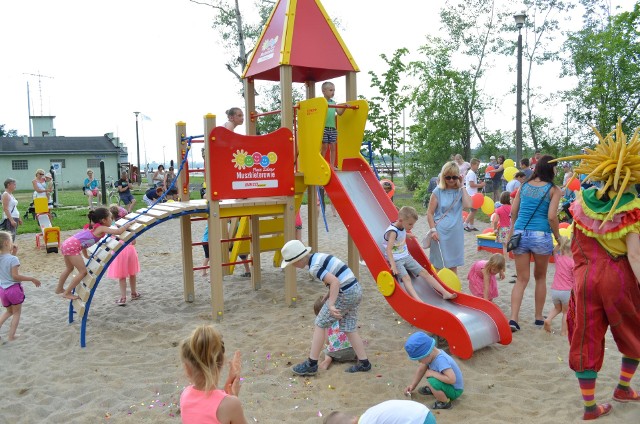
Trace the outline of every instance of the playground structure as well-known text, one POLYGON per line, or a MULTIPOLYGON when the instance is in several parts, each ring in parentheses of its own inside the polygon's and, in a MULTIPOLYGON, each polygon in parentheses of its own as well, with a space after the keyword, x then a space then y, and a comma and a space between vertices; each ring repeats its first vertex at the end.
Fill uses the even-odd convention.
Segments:
MULTIPOLYGON (((82 319, 80 345, 86 346, 86 324, 90 305, 101 278, 122 247, 153 227, 173 218, 180 219, 184 294, 185 302, 195 301, 194 272, 192 249, 197 244, 192 241, 191 224, 193 219, 208 220, 209 232, 212 315, 217 319, 224 318, 223 277, 228 267, 243 262, 228 260, 228 242, 249 243, 252 267, 252 287, 259 290, 261 278, 260 254, 294 238, 294 216, 306 189, 309 205, 316 205, 318 186, 323 186, 348 230, 348 264, 358 278, 360 251, 384 298, 407 321, 413 325, 447 339, 451 353, 467 359, 476 350, 494 343, 511 343, 511 332, 505 316, 493 303, 462 293, 453 301, 444 301, 420 278, 414 278, 413 284, 424 303, 412 299, 394 278, 381 248, 382 235, 389 222, 397 220, 397 211, 360 151, 368 113, 367 102, 356 99, 356 65, 318 0, 291 0, 277 2, 244 73, 247 112, 252 118, 247 120, 246 137, 216 126, 214 114, 204 116, 204 136, 187 137, 185 122, 176 124, 176 139, 178 155, 182 160, 175 183, 181 192, 182 202, 157 204, 128 215, 115 223, 118 227, 131 220, 136 222, 119 237, 107 237, 91 249, 92 255, 87 265, 88 274, 76 290, 80 299, 70 302, 69 321, 73 321, 74 310, 82 319), (315 97, 315 82, 343 76, 346 81, 346 104, 344 113, 338 117, 337 172, 320 154, 328 103, 323 97, 315 97), (257 79, 280 80, 282 93, 281 128, 272 134, 256 137, 254 84, 257 79), (207 189, 206 199, 189 201, 188 177, 190 172, 186 159, 192 143, 204 143, 205 170, 192 170, 204 172, 207 189), (295 107, 292 103, 292 82, 305 83, 307 99, 295 107), (248 216, 240 234, 228 235, 228 219, 248 216), (312 48, 301 41, 322 38, 323 43, 312 48), (297 124, 294 131, 294 118, 297 114, 297 124)), ((285 268, 284 292, 286 305, 295 305, 297 297, 294 266, 285 268)), ((318 216, 311 207, 307 224, 309 245, 316 251, 318 247, 318 216)), ((414 240, 408 240, 409 248, 414 258, 438 280, 424 252, 414 240)))
POLYGON ((36 247, 45 249, 47 253, 58 253, 60 245, 60 228, 52 226, 52 217, 47 197, 42 198, 34 198, 33 202, 36 218, 42 232, 36 234, 36 247))

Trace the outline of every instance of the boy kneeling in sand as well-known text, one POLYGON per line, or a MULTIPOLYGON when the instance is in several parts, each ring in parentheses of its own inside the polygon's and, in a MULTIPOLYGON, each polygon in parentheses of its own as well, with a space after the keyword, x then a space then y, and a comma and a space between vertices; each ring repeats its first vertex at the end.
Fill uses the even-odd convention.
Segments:
POLYGON ((371 365, 367 357, 362 340, 357 332, 357 312, 362 296, 362 289, 355 276, 344 262, 330 254, 320 253, 310 254, 311 249, 298 240, 291 240, 285 244, 281 250, 283 261, 281 265, 283 269, 292 264, 295 268, 302 269, 308 266, 310 275, 319 280, 329 287, 328 298, 315 320, 315 325, 309 359, 291 368, 294 374, 301 375, 316 375, 318 368, 318 359, 325 339, 326 329, 330 328, 334 322, 339 321, 340 330, 346 334, 359 360, 357 364, 345 369, 345 372, 365 372, 371 370, 371 365))
POLYGON ((451 401, 457 399, 463 392, 464 383, 461 371, 456 362, 446 353, 435 347, 435 339, 422 332, 417 332, 409 336, 405 344, 405 349, 410 359, 420 363, 411 384, 405 389, 405 393, 411 393, 418 385, 423 376, 426 376, 426 386, 419 389, 419 393, 426 395, 433 395, 437 400, 431 409, 448 409, 452 407, 451 401))

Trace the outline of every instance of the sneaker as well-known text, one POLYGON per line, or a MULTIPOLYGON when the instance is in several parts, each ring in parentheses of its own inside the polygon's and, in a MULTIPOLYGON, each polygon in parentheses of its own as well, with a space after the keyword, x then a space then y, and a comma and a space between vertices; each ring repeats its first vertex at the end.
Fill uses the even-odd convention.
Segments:
POLYGON ((352 366, 345 369, 345 372, 353 373, 358 372, 366 372, 371 370, 371 365, 370 361, 366 366, 361 362, 356 363, 358 364, 352 366))
POLYGON ((640 395, 632 389, 630 388, 626 390, 616 387, 613 394, 613 399, 619 402, 624 402, 622 403, 631 402, 640 402, 640 395))
POLYGON ((512 332, 515 332, 520 330, 520 328, 517 322, 513 320, 511 320, 509 321, 509 325, 510 327, 512 332))
POLYGON ((540 320, 536 319, 534 322, 534 325, 538 328, 542 328, 544 325, 544 320, 540 320))
POLYGON ((433 394, 430 388, 426 386, 425 386, 418 388, 418 393, 422 394, 423 395, 431 395, 433 394))
POLYGON ((471 227, 467 226, 464 226, 464 231, 470 232, 473 231, 471 227))
POLYGON ((308 360, 306 360, 306 361, 297 365, 292 368, 292 372, 298 375, 303 376, 313 376, 317 374, 318 368, 317 364, 312 366, 310 364, 308 360))
POLYGON ((583 416, 583 420, 594 420, 601 416, 602 416, 606 415, 610 413, 612 409, 612 406, 608 403, 603 403, 605 404, 598 405, 595 410, 591 411, 585 411, 583 416))
POLYGON ((436 401, 433 406, 432 409, 451 409, 452 407, 451 401, 444 402, 438 401, 436 401))

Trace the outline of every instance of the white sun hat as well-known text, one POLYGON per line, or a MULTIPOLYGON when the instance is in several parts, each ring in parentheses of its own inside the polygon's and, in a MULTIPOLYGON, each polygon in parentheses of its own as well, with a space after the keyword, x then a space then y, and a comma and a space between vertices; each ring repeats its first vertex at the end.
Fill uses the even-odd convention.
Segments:
POLYGON ((312 250, 311 247, 306 247, 301 241, 297 240, 290 240, 285 244, 281 250, 283 260, 281 264, 281 268, 285 269, 288 265, 296 262, 303 258, 312 250))

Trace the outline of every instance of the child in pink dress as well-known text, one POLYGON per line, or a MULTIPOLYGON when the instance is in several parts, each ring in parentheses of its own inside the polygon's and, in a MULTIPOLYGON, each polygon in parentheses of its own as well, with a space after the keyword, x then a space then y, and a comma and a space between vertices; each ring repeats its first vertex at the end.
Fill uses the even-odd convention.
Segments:
POLYGON ((469 288, 472 294, 485 299, 491 301, 498 296, 498 292, 496 276, 497 274, 501 280, 505 278, 505 259, 501 254, 495 253, 487 260, 481 260, 474 263, 471 268, 468 274, 469 288))
MULTIPOLYGON (((126 280, 128 277, 131 291, 131 300, 137 300, 141 298, 141 293, 136 290, 136 275, 140 270, 138 255, 135 246, 135 240, 122 248, 114 260, 109 265, 107 272, 108 278, 114 279, 118 279, 120 288, 120 297, 115 303, 120 306, 125 306, 126 302, 126 280)), ((127 211, 123 208, 113 204, 110 208, 114 221, 127 215, 127 211)))
POLYGON ((556 270, 551 288, 551 297, 554 305, 554 309, 544 321, 544 328, 547 332, 551 332, 551 322, 558 314, 562 313, 562 322, 561 333, 564 337, 568 334, 568 330, 566 318, 571 291, 574 287, 575 283, 573 271, 574 267, 574 262, 571 249, 571 240, 563 236, 553 252, 556 270))
POLYGON ((496 238, 496 242, 502 244, 503 255, 506 261, 507 257, 507 251, 508 235, 511 224, 511 201, 510 192, 504 190, 501 194, 499 199, 501 206, 497 208, 492 216, 492 222, 496 238))
POLYGON ((225 360, 225 346, 220 333, 212 325, 200 325, 193 332, 189 338, 182 342, 180 349, 180 355, 187 376, 192 384, 184 388, 180 398, 181 419, 183 424, 247 424, 239 398, 241 362, 240 352, 236 351, 232 359, 229 363, 230 368, 224 390, 217 387, 225 360))
MULTIPOLYGON (((326 349, 324 349, 325 359, 317 365, 320 369, 327 370, 333 361, 340 362, 357 362, 357 356, 346 334, 340 330, 339 321, 335 321, 331 327, 326 329, 325 334, 325 339, 326 349)), ((314 312, 317 317, 328 298, 328 294, 319 296, 314 304, 314 312)))

